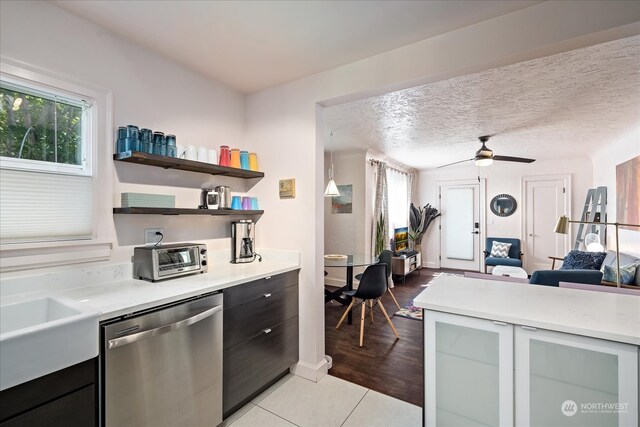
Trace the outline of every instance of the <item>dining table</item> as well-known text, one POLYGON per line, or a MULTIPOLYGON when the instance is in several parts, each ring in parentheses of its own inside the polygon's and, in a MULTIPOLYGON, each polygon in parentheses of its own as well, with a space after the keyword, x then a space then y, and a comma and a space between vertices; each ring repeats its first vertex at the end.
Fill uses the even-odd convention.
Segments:
MULTIPOLYGON (((354 277, 353 272, 354 267, 365 267, 374 264, 378 262, 378 257, 370 255, 353 253, 354 254, 325 254, 324 259, 324 265, 325 269, 330 268, 346 268, 346 277, 345 286, 341 287, 336 290, 330 290, 325 287, 325 303, 332 301, 336 301, 343 305, 350 305, 352 297, 346 296, 342 296, 344 292, 353 290, 353 281, 354 277)), ((352 312, 350 311, 347 318, 348 324, 352 324, 352 312)))

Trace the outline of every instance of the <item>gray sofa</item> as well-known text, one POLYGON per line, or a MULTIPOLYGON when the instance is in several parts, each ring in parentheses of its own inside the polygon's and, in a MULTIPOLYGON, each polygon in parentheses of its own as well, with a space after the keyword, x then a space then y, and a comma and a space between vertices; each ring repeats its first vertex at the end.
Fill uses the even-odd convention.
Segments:
MULTIPOLYGON (((550 286, 559 286, 559 282, 568 282, 588 284, 601 284, 603 273, 599 270, 587 270, 575 269, 573 270, 542 270, 534 271, 530 279, 530 283, 534 284, 550 286)), ((628 254, 620 253, 620 265, 622 266, 636 261, 640 261, 640 258, 628 254)), ((602 265, 616 266, 616 251, 608 251, 602 265)), ((640 268, 637 269, 633 285, 640 287, 640 268)))

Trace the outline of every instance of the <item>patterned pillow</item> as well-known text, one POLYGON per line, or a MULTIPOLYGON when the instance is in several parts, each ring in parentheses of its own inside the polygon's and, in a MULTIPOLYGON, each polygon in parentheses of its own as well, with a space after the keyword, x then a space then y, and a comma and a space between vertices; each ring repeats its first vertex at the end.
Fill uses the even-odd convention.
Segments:
POLYGON ((502 242, 494 241, 492 245, 491 251, 490 254, 491 257, 504 258, 508 258, 509 251, 512 244, 510 243, 506 243, 502 242))
POLYGON ((586 269, 591 270, 599 270, 606 256, 606 252, 587 252, 575 250, 571 250, 564 259, 560 270, 586 269))
MULTIPOLYGON (((637 263, 632 263, 620 267, 620 284, 633 284, 637 268, 639 264, 637 263)), ((603 281, 616 282, 616 273, 617 267, 605 265, 604 268, 603 281)))

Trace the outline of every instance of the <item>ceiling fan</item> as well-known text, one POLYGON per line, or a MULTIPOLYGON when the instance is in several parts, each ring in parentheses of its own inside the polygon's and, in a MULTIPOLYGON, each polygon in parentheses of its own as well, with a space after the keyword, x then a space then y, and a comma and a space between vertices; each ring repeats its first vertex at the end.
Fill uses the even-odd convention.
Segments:
POLYGON ((494 160, 497 161, 505 161, 525 163, 531 163, 535 161, 535 159, 524 158, 520 157, 504 156, 494 155, 493 151, 485 146, 486 143, 492 135, 485 135, 478 138, 482 144, 482 146, 475 154, 474 158, 464 160, 451 163, 437 167, 437 169, 469 161, 475 161, 477 166, 487 166, 492 164, 494 160))

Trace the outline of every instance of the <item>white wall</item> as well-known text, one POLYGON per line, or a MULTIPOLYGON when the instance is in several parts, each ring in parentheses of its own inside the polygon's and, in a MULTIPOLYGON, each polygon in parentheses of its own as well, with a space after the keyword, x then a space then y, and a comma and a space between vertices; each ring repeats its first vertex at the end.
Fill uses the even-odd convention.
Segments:
MULTIPOLYGON (((175 134, 179 145, 194 144, 217 148, 220 144, 239 145, 243 142, 244 110, 244 97, 226 86, 213 82, 139 46, 116 36, 85 20, 70 14, 48 3, 47 2, 2 2, 0 12, 0 51, 3 56, 68 78, 104 88, 113 92, 113 127, 131 124, 175 134)), ((227 221, 211 217, 113 215, 110 210, 99 214, 107 217, 112 226, 116 241, 110 261, 128 261, 133 253, 132 248, 143 243, 143 229, 147 227, 163 227, 165 232, 165 241, 204 241, 213 249, 227 248, 230 233, 227 221)), ((114 206, 120 206, 120 193, 125 192, 175 194, 177 207, 198 207, 200 185, 210 178, 200 174, 166 170, 152 167, 119 163, 115 166, 113 195, 104 193, 103 197, 113 197, 114 206)))
MULTIPOLYGON (((486 228, 486 236, 495 237, 508 237, 524 239, 521 233, 521 225, 523 220, 522 177, 527 176, 570 174, 572 181, 571 195, 572 217, 581 214, 588 189, 592 187, 593 174, 591 158, 584 156, 570 159, 540 160, 530 164, 522 164, 507 162, 495 162, 491 166, 479 168, 472 163, 466 165, 450 167, 432 171, 422 171, 419 175, 419 201, 423 207, 427 202, 439 209, 439 203, 437 189, 437 181, 469 179, 476 179, 479 172, 481 178, 486 178, 486 211, 484 217, 486 228), (508 217, 498 217, 491 212, 489 205, 492 198, 502 192, 514 196, 518 206, 515 213, 508 217)), ((439 267, 440 246, 438 230, 439 219, 432 224, 423 241, 423 247, 427 249, 423 253, 423 265, 429 267, 439 267)))
POLYGON ((246 108, 247 145, 263 153, 261 163, 267 175, 254 189, 266 210, 257 230, 258 238, 275 248, 292 248, 302 250, 300 284, 300 361, 297 372, 309 378, 319 378, 325 368, 324 349, 323 255, 324 251, 324 136, 328 132, 322 127, 321 105, 329 105, 389 91, 427 83, 578 48, 640 33, 640 6, 630 2, 547 2, 379 55, 247 96, 246 108), (296 200, 279 200, 277 196, 278 178, 295 177, 298 187, 296 200))
MULTIPOLYGON (((628 160, 640 155, 640 124, 636 128, 628 130, 626 134, 622 134, 619 138, 604 144, 601 149, 594 153, 591 157, 593 161, 593 186, 606 186, 608 195, 607 214, 609 223, 617 221, 616 214, 616 201, 619 196, 616 187, 616 166, 628 160)), ((640 256, 640 229, 620 229, 620 251, 623 252, 640 256)), ((609 249, 615 250, 615 236, 613 227, 611 225, 608 230, 608 235, 607 244, 609 249)))
MULTIPOLYGON (((366 250, 365 232, 366 198, 366 188, 365 177, 366 159, 364 151, 344 152, 334 152, 333 156, 334 172, 334 179, 337 185, 352 184, 352 213, 348 214, 340 213, 332 214, 332 198, 324 198, 324 230, 325 252, 335 254, 364 254, 366 250)), ((343 287, 345 281, 345 268, 328 268, 325 283, 343 287)), ((329 152, 324 155, 324 176, 325 188, 328 181, 328 176, 326 172, 329 168, 330 162, 329 152)), ((356 274, 363 269, 357 269, 356 274)))

